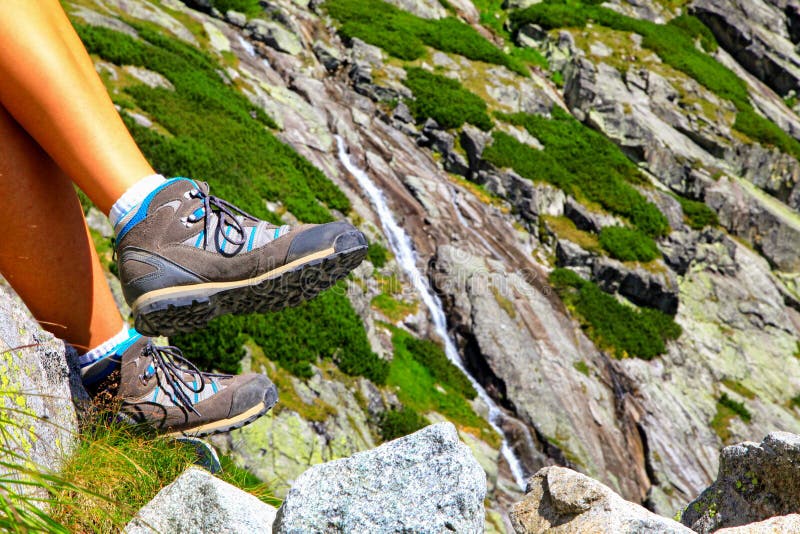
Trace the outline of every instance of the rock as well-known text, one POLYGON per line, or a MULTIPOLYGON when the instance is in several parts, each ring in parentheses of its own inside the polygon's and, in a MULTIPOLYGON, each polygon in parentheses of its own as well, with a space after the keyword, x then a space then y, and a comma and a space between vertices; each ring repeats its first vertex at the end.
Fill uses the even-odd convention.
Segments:
POLYGON ((243 13, 233 10, 228 10, 225 14, 225 20, 231 24, 240 28, 244 28, 247 23, 247 16, 243 13))
POLYGON ((328 72, 331 73, 335 72, 343 64, 343 58, 338 49, 326 45, 320 41, 317 41, 313 46, 313 51, 317 58, 323 65, 328 72))
POLYGON ((276 534, 308 532, 444 532, 482 532, 484 523, 483 501, 486 489, 485 473, 467 447, 459 441, 455 427, 450 422, 428 426, 413 434, 385 444, 371 451, 356 454, 348 458, 313 467, 298 478, 280 508, 273 529, 276 534))
POLYGON ((447 16, 447 12, 442 5, 436 0, 387 0, 388 3, 392 4, 401 9, 409 12, 419 17, 430 19, 439 19, 447 16))
POLYGON ((255 40, 263 42, 268 46, 282 52, 293 55, 299 54, 303 49, 302 44, 297 36, 282 25, 276 22, 259 19, 254 19, 248 22, 246 28, 250 36, 255 40))
POLYGON ((681 518, 682 523, 701 533, 708 533, 724 527, 739 526, 776 516, 800 513, 800 435, 783 432, 775 432, 768 435, 760 444, 746 442, 724 448, 721 453, 717 479, 700 496, 688 505, 681 518))
POLYGON ((159 532, 189 533, 194 532, 223 532, 247 534, 270 531, 276 514, 275 508, 261 501, 254 496, 218 479, 203 469, 190 467, 172 483, 164 488, 147 504, 142 508, 124 529, 126 534, 149 534, 159 532))
POLYGON ((173 84, 164 76, 156 72, 140 67, 129 65, 125 65, 123 68, 124 71, 135 79, 151 88, 162 88, 173 91, 175 90, 173 84))
MULTIPOLYGON (((42 330, 19 299, 8 289, 0 287, 0 380, 3 390, 0 394, 0 416, 3 422, 3 444, 0 448, 0 461, 4 462, 3 470, 9 480, 25 480, 26 476, 15 472, 14 465, 46 471, 57 471, 77 445, 79 433, 78 418, 74 401, 84 403, 87 399, 77 370, 68 365, 67 356, 73 349, 66 350, 63 342, 42 330)), ((38 495, 39 490, 34 487, 18 486, 17 491, 38 495)))
POLYGON ((638 305, 657 309, 667 314, 674 315, 678 309, 679 299, 679 290, 677 278, 673 272, 661 265, 661 269, 650 270, 640 266, 631 267, 617 260, 603 256, 598 256, 594 261, 592 267, 592 279, 605 291, 611 293, 618 293, 638 305))
POLYGON ((693 531, 672 520, 657 515, 636 504, 626 501, 606 486, 586 476, 566 468, 553 466, 544 468, 529 479, 525 499, 514 505, 510 515, 513 527, 518 534, 550 533, 557 534, 580 534, 590 532, 594 534, 684 533, 689 534, 693 531))
POLYGON ((796 514, 791 514, 784 516, 777 516, 766 520, 737 527, 725 528, 716 531, 716 534, 795 534, 800 531, 800 515, 796 514))
POLYGON ((415 120, 408 107, 404 102, 400 102, 393 111, 392 116, 395 119, 403 123, 408 124, 414 124, 415 120))
POLYGON ((470 172, 474 174, 478 171, 483 151, 487 145, 491 140, 491 135, 470 124, 465 124, 462 129, 459 138, 460 144, 466 153, 470 172))
POLYGON ((516 41, 519 46, 535 48, 543 41, 547 38, 548 35, 546 31, 538 25, 534 24, 525 24, 519 28, 516 35, 516 41))
POLYGON ((567 196, 564 205, 564 216, 568 217, 575 225, 578 229, 590 232, 598 232, 604 227, 619 224, 619 221, 614 217, 610 215, 596 212, 590 210, 571 196, 567 196))
POLYGON ((722 47, 726 49, 734 58, 757 77, 781 95, 785 95, 791 90, 796 90, 800 84, 800 65, 790 37, 786 15, 774 5, 764 0, 695 0, 691 6, 691 12, 709 27, 722 47))

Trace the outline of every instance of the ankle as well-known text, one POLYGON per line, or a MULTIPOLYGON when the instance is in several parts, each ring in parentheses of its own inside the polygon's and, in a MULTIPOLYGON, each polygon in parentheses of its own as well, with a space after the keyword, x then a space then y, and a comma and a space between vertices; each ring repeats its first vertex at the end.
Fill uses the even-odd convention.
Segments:
POLYGON ((84 386, 92 386, 105 379, 119 368, 120 362, 119 355, 143 336, 125 324, 119 333, 77 358, 84 386))
POLYGON ((145 177, 138 181, 125 192, 113 205, 108 216, 115 230, 115 234, 120 232, 118 227, 127 214, 142 203, 147 196, 155 190, 162 186, 166 180, 161 174, 155 174, 145 177))

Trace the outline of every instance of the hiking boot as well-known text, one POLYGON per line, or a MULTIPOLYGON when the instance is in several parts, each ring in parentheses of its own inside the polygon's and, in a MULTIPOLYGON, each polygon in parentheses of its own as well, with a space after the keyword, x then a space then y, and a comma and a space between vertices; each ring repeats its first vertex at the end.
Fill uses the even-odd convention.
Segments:
POLYGON ((147 335, 170 335, 197 330, 219 315, 275 311, 311 298, 345 276, 364 259, 368 245, 363 234, 347 222, 334 222, 320 225, 276 226, 257 219, 223 200, 208 194, 207 184, 184 178, 174 178, 156 190, 118 223, 119 230, 117 238, 118 267, 124 295, 131 308, 137 331, 147 335))
POLYGON ((118 417, 128 423, 148 426, 170 435, 202 436, 231 430, 249 424, 272 408, 278 399, 276 388, 266 376, 261 374, 230 375, 200 372, 193 364, 184 358, 177 347, 154 345, 149 338, 142 336, 120 354, 111 357, 119 360, 120 367, 102 384, 92 389, 94 398, 112 398, 104 402, 118 409, 118 417))

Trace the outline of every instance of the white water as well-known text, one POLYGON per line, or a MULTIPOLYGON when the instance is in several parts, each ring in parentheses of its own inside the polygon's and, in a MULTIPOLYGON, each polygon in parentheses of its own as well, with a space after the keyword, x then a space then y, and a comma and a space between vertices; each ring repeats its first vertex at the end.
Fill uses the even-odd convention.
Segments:
POLYGON ((431 288, 427 278, 423 276, 417 266, 416 255, 409 237, 397 223, 386 201, 384 194, 372 181, 365 172, 353 164, 349 156, 343 139, 337 134, 338 157, 345 168, 354 176, 364 192, 368 195, 381 223, 385 234, 398 263, 412 283, 429 311, 437 334, 443 340, 447 358, 466 375, 482 400, 489 408, 488 420, 493 429, 503 437, 501 452, 509 465, 516 482, 522 491, 526 490, 522 465, 509 446, 500 426, 502 412, 485 390, 463 367, 460 356, 454 343, 447 332, 446 319, 440 300, 431 288))

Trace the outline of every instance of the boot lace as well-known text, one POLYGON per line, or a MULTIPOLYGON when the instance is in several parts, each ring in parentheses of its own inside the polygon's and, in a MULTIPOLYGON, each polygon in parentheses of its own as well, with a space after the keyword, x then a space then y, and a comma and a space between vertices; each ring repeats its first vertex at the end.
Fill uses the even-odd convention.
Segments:
POLYGON ((232 375, 213 373, 206 373, 201 371, 191 362, 183 356, 179 348, 174 346, 157 346, 151 343, 143 348, 143 356, 151 358, 151 366, 148 366, 146 371, 139 376, 140 381, 145 384, 155 376, 159 380, 159 385, 163 386, 162 379, 173 393, 173 400, 183 407, 199 416, 201 415, 195 408, 188 393, 200 393, 205 387, 207 382, 214 378, 228 378, 232 375), (193 377, 191 382, 187 379, 187 375, 193 377))
POLYGON ((190 197, 202 200, 203 204, 202 213, 188 217, 186 221, 192 223, 204 219, 204 234, 203 239, 204 249, 208 246, 207 240, 215 217, 218 221, 215 232, 215 241, 219 250, 218 244, 224 240, 238 246, 245 244, 246 233, 239 217, 246 218, 258 222, 257 218, 225 200, 207 193, 200 189, 194 189, 189 192, 190 197), (240 237, 227 236, 223 233, 230 225, 240 237))

